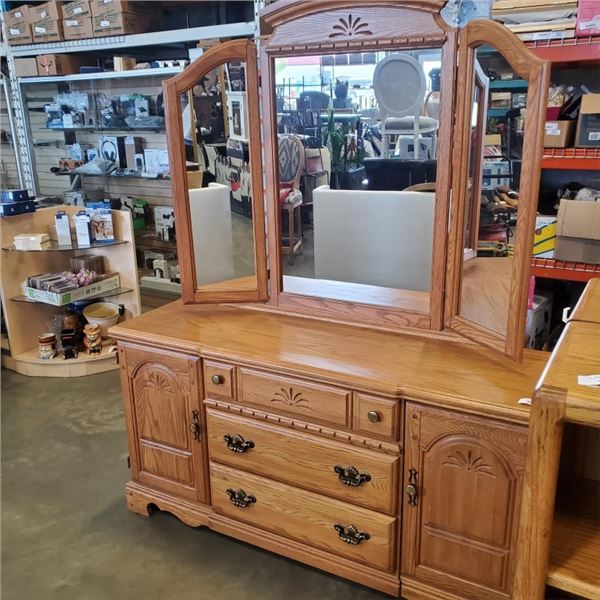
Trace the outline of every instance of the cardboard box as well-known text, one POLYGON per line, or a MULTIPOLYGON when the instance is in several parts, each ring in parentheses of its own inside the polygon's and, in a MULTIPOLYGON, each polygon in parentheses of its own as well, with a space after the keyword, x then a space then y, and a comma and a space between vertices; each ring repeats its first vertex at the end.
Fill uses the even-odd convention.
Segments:
POLYGON ((512 92, 492 92, 490 96, 490 108, 510 108, 512 101, 512 92))
POLYGON ((7 27, 21 23, 28 23, 28 5, 22 5, 10 11, 4 12, 4 20, 7 27))
POLYGON ((41 75, 61 75, 78 74, 81 66, 90 65, 92 59, 76 55, 56 54, 47 54, 37 56, 38 72, 41 75))
POLYGON ((550 334, 550 326, 553 302, 553 295, 547 291, 534 296, 532 308, 528 309, 526 325, 526 347, 541 350, 548 339, 550 334))
POLYGON ((579 0, 578 5, 576 25, 576 36, 581 36, 586 37, 591 36, 600 35, 600 0, 579 0))
POLYGON ((50 20, 46 20, 31 25, 34 43, 41 43, 54 42, 63 40, 63 32, 62 21, 50 20))
POLYGON ((92 16, 100 16, 109 13, 126 13, 145 12, 149 9, 144 2, 136 0, 90 0, 90 4, 92 16))
POLYGON ((83 39, 92 38, 94 37, 93 25, 91 16, 86 16, 82 17, 71 17, 63 20, 63 34, 65 40, 83 39))
POLYGON ((112 12, 93 17, 94 36, 99 37, 139 33, 147 32, 149 21, 147 15, 129 13, 112 12))
POLYGON ((587 94, 582 96, 575 140, 575 147, 600 147, 600 94, 587 94))
POLYGON ((545 125, 544 147, 549 148, 566 148, 572 146, 576 123, 575 121, 547 121, 545 125))
POLYGON ((484 137, 484 145, 487 146, 501 146, 501 134, 486 134, 484 137))
POLYGON ((540 258, 554 258, 555 253, 556 241, 557 217, 537 215, 536 220, 533 248, 533 256, 540 258))
POLYGON ((64 20, 72 18, 80 18, 86 16, 90 17, 92 16, 90 3, 89 0, 78 0, 71 2, 62 5, 63 18, 64 20))
POLYGON ((113 58, 114 64, 114 71, 125 71, 134 69, 137 63, 137 59, 130 57, 124 57, 116 56, 113 58))
POLYGON ((41 302, 58 306, 62 306, 77 300, 99 296, 103 293, 120 288, 120 278, 119 274, 112 274, 101 280, 87 286, 83 286, 77 289, 61 293, 55 293, 25 286, 24 289, 24 294, 27 298, 41 302))
POLYGON ((29 44, 33 43, 33 37, 31 27, 28 23, 17 23, 19 24, 14 24, 6 28, 7 32, 7 41, 9 45, 29 44))
POLYGON ((144 140, 140 137, 128 136, 125 139, 125 149, 126 167, 129 169, 136 169, 136 154, 142 154, 144 149, 143 148, 143 144, 144 140))
POLYGON ((555 254, 556 259, 571 261, 586 262, 595 264, 600 262, 600 202, 568 200, 563 199, 560 203, 557 227, 557 240, 555 254))
POLYGON ((63 19, 62 8, 62 3, 57 0, 50 0, 50 1, 42 4, 30 5, 28 11, 28 22, 33 25, 42 21, 52 20, 55 21, 59 21, 63 19))
POLYGON ((15 69, 15 73, 17 77, 22 77, 37 76, 38 72, 37 61, 35 57, 31 57, 29 58, 15 58, 14 61, 15 69))

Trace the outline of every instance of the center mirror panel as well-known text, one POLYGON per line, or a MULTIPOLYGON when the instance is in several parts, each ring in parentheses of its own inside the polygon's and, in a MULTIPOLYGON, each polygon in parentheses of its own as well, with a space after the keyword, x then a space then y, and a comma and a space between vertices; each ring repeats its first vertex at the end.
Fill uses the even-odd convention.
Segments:
POLYGON ((225 43, 207 52, 180 75, 165 83, 165 95, 169 109, 168 134, 173 167, 173 190, 175 199, 180 261, 181 265, 184 302, 226 302, 262 300, 266 298, 266 263, 264 245, 264 220, 260 158, 260 144, 258 114, 258 91, 255 47, 250 41, 238 40, 225 43))
POLYGON ((274 59, 274 96, 276 100, 281 248, 284 292, 412 311, 423 314, 429 314, 436 197, 436 175, 441 86, 441 48, 385 52, 361 52, 347 54, 280 57, 274 59))

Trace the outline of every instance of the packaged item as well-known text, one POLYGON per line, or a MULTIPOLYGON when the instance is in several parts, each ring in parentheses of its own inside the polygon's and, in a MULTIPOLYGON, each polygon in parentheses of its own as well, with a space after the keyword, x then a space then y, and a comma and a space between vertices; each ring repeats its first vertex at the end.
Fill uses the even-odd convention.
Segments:
POLYGON ((136 58, 127 57, 123 57, 115 56, 113 60, 114 64, 114 71, 123 71, 130 70, 134 69, 137 63, 136 58))
POLYGON ((71 257, 70 262, 70 267, 72 272, 77 273, 81 271, 89 271, 100 275, 105 273, 105 260, 103 255, 97 255, 84 254, 71 257))
POLYGON ((547 291, 539 294, 535 294, 532 307, 528 309, 526 325, 526 332, 525 337, 526 343, 526 347, 541 350, 548 339, 550 334, 550 326, 553 302, 553 295, 547 291))
POLYGON ((29 5, 21 5, 14 9, 9 11, 4 12, 4 20, 7 27, 9 27, 23 23, 28 23, 28 13, 29 5))
POLYGON ((502 109, 511 107, 512 97, 512 92, 491 92, 490 99, 490 108, 495 108, 502 109))
POLYGON ((574 121, 547 121, 545 125, 544 147, 549 148, 566 148, 572 146, 576 122, 574 121))
POLYGON ((41 4, 30 5, 28 9, 28 22, 33 25, 40 22, 49 20, 56 21, 62 20, 63 16, 62 11, 62 3, 57 0, 51 0, 48 2, 41 4))
POLYGON ((26 58, 14 58, 15 71, 16 77, 21 77, 38 76, 38 71, 37 62, 35 57, 28 57, 26 58))
POLYGON ((18 234, 14 236, 13 241, 15 249, 24 251, 31 250, 45 250, 50 248, 51 244, 48 234, 42 233, 29 233, 25 234, 18 234))
MULTIPOLYGON (((92 59, 76 55, 58 54, 44 54, 37 57, 38 71, 40 75, 66 75, 79 73, 81 66, 88 64, 94 60, 92 59)), ((60 104, 70 104, 67 102, 56 101, 60 104)), ((85 96, 87 99, 87 94, 79 94, 79 96, 85 96)), ((75 97, 72 93, 71 96, 75 97)))
POLYGON ((109 204, 102 202, 92 202, 87 204, 88 212, 90 216, 91 222, 92 240, 97 244, 113 242, 115 238, 112 216, 112 211, 109 204))
POLYGON ((74 16, 63 20, 63 34, 65 40, 82 39, 86 39, 94 37, 92 18, 89 16, 74 16))
POLYGON ((174 208, 171 206, 154 206, 154 212, 156 231, 158 239, 162 241, 176 241, 174 208))
POLYGON ((562 199, 559 207, 557 227, 557 238, 555 254, 556 259, 596 264, 600 263, 600 202, 571 200, 562 199))
POLYGON ((36 208, 36 203, 32 200, 26 200, 28 201, 4 202, 0 203, 0 216, 3 217, 13 216, 25 213, 31 212, 35 212, 36 208))
POLYGON ((75 226, 77 243, 79 247, 90 246, 92 241, 91 232, 91 221, 90 216, 87 211, 83 210, 75 214, 74 217, 75 226))
POLYGON ((72 245, 71 238, 69 219, 68 214, 64 211, 58 211, 55 216, 55 225, 57 237, 57 242, 59 246, 69 247, 72 245))
POLYGON ((600 35, 600 0, 579 0, 578 5, 576 27, 576 36, 580 36, 584 37, 600 35))
POLYGON ((122 13, 133 13, 147 10, 147 3, 137 0, 90 0, 91 11, 93 16, 98 16, 113 12, 122 13))
POLYGON ((538 215, 536 218, 535 232, 534 237, 533 256, 540 258, 553 258, 556 245, 556 238, 557 218, 552 216, 542 216, 538 215))
POLYGON ((115 163, 116 167, 127 168, 126 160, 125 143, 126 136, 98 136, 98 148, 100 156, 102 159, 115 163))
POLYGON ((575 147, 600 147, 600 94, 586 94, 581 97, 581 103, 575 139, 575 147))
POLYGON ((54 42, 63 40, 63 30, 62 21, 49 19, 31 24, 34 43, 41 43, 54 42))
POLYGON ((148 15, 116 12, 111 12, 102 15, 93 17, 94 36, 98 37, 142 33, 148 31, 149 21, 148 15))
POLYGON ((145 170, 147 173, 160 174, 165 174, 169 173, 169 158, 167 149, 145 149, 144 154, 145 170))
POLYGON ((76 0, 71 2, 65 3, 62 7, 63 19, 78 18, 84 17, 86 16, 91 18, 91 9, 89 0, 76 0))
POLYGON ((127 136, 124 141, 125 155, 126 168, 134 170, 138 170, 136 162, 136 155, 143 153, 143 143, 144 141, 142 137, 127 136))
POLYGON ((30 24, 25 22, 21 23, 17 23, 6 27, 7 35, 7 41, 9 45, 16 45, 29 44, 33 43, 33 36, 30 24))

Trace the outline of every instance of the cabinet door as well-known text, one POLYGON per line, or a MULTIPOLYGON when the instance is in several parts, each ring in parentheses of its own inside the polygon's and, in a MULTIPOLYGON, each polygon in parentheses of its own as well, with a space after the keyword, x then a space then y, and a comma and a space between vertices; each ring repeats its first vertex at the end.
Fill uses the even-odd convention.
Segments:
POLYGON ((413 404, 408 404, 406 412, 406 457, 404 477, 402 568, 403 573, 441 589, 475 600, 509 598, 512 585, 512 559, 517 529, 517 519, 527 438, 527 428, 497 421, 413 404))
POLYGON ((189 65, 184 71, 163 83, 167 134, 183 303, 246 302, 267 300, 266 238, 264 220, 256 47, 251 41, 239 39, 217 44, 189 65))
POLYGON ((547 91, 550 71, 549 63, 538 58, 508 29, 491 21, 473 20, 460 32, 457 89, 465 92, 457 96, 452 179, 452 201, 450 215, 447 280, 445 306, 445 325, 462 335, 499 351, 517 360, 521 359, 524 343, 530 271, 540 177, 547 91), (496 78, 489 82, 489 93, 481 69, 496 78), (486 146, 483 161, 481 149, 486 146))
POLYGON ((186 498, 203 502, 207 502, 205 463, 204 419, 201 410, 199 382, 200 358, 126 345, 120 345, 121 374, 124 393, 132 474, 132 478, 142 483, 186 498))

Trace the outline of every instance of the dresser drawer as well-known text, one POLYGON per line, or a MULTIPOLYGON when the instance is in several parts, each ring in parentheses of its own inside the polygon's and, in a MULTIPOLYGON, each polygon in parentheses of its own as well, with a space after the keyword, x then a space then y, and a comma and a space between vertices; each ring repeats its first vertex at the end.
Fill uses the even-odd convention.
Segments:
POLYGON ((304 417, 305 419, 316 420, 344 426, 349 426, 350 392, 346 390, 314 383, 294 378, 281 376, 247 369, 240 369, 240 381, 239 400, 244 403, 260 407, 268 411, 287 413, 304 417))
POLYGON ((353 428, 368 435, 376 434, 375 435, 394 439, 398 439, 399 434, 400 412, 400 402, 395 400, 388 399, 357 392, 354 396, 353 409, 353 428))
POLYGON ((395 568, 396 519, 367 509, 352 506, 346 503, 228 467, 211 463, 212 506, 216 512, 333 553, 371 566, 384 571, 392 572, 395 568), (351 525, 359 532, 368 536, 357 536, 347 529, 351 525), (336 524, 344 528, 341 533, 335 529, 336 524), (345 536, 350 542, 342 541, 340 535, 345 536), (234 504, 229 496, 233 496, 234 504))
POLYGON ((234 367, 223 363, 208 360, 204 360, 203 364, 204 378, 204 388, 206 397, 210 397, 234 399, 234 367))
POLYGON ((304 488, 309 489, 390 514, 396 514, 396 491, 398 487, 398 457, 364 449, 246 418, 224 414, 213 409, 207 409, 208 443, 211 460, 277 479, 304 488))

